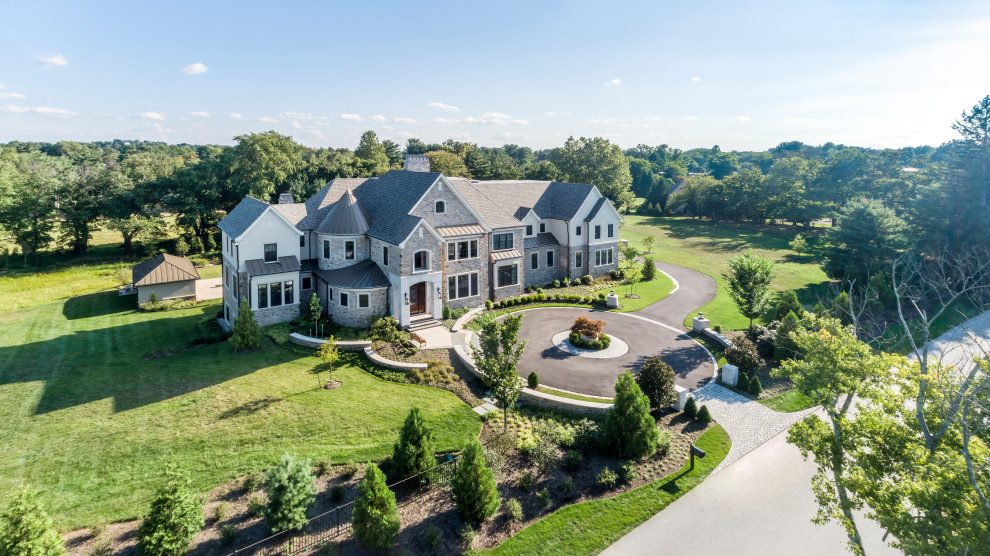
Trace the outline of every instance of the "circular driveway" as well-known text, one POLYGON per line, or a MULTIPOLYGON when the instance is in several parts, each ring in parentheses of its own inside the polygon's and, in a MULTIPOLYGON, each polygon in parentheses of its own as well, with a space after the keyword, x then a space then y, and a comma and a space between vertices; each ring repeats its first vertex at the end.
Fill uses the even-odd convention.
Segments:
POLYGON ((523 315, 520 336, 528 341, 518 368, 519 375, 526 377, 535 370, 542 384, 553 388, 591 395, 612 397, 617 377, 627 370, 636 371, 651 357, 659 355, 673 367, 678 385, 692 391, 701 386, 715 375, 715 365, 706 349, 682 332, 632 314, 598 311, 581 308, 539 308, 513 313, 523 315), (628 352, 618 357, 606 359, 596 359, 567 354, 556 347, 552 340, 554 334, 570 328, 576 318, 582 315, 606 322, 605 333, 622 338, 629 346, 628 352))

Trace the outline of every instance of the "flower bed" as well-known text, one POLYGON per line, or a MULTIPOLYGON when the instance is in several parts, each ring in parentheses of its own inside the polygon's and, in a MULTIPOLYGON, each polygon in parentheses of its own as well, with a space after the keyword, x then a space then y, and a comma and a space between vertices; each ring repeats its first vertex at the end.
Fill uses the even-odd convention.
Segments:
POLYGON ((569 340, 572 345, 579 348, 593 350, 601 350, 606 349, 610 346, 611 340, 609 336, 603 333, 599 336, 598 340, 592 341, 588 341, 581 339, 580 334, 576 332, 571 332, 569 336, 569 340))

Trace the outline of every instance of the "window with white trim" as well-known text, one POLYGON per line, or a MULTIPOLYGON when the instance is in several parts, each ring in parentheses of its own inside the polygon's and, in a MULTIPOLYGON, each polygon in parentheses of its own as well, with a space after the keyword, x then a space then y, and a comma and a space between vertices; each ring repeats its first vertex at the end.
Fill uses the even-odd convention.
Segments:
POLYGON ((612 224, 608 224, 607 227, 607 237, 612 238, 614 234, 614 225, 612 224))
POLYGON ((525 229, 525 235, 528 236, 533 236, 533 226, 531 225, 527 225, 525 229))
POLYGON ((448 277, 448 287, 447 296, 448 300, 453 300, 477 296, 479 293, 479 275, 476 271, 472 273, 462 274, 448 277))
POLYGON ((478 240, 465 240, 467 241, 449 242, 447 245, 447 260, 453 260, 472 259, 478 257, 478 240))
POLYGON ((546 266, 549 267, 553 267, 554 265, 554 252, 549 250, 546 254, 546 266))
POLYGON ((546 231, 546 223, 542 222, 541 221, 539 225, 540 233, 545 233, 546 231))
POLYGON ((351 260, 355 258, 355 241, 345 241, 345 259, 351 260))
POLYGON ((257 293, 257 306, 259 309, 268 308, 268 284, 258 284, 257 293))
POLYGON ((341 307, 345 307, 349 306, 349 295, 346 293, 342 292, 338 295, 340 295, 340 299, 339 304, 341 307))
POLYGON ((594 228, 594 239, 600 239, 601 237, 601 226, 597 224, 594 228))
POLYGON ((277 243, 269 243, 264 245, 264 263, 271 263, 278 262, 277 247, 277 243))
POLYGON ((582 257, 583 253, 581 252, 576 252, 575 255, 575 267, 578 268, 582 268, 582 257))
POLYGON ((370 301, 369 294, 359 294, 359 308, 368 308, 370 305, 370 301))
POLYGON ((300 247, 305 247, 305 235, 300 235, 300 247))
POLYGON ((582 234, 582 226, 580 225, 579 224, 576 228, 576 234, 577 236, 581 236, 582 234))
POLYGON ((330 240, 326 239, 324 240, 323 241, 323 258, 325 259, 329 259, 330 257, 330 240))
POLYGON ((501 233, 499 234, 493 234, 493 249, 494 251, 513 249, 513 233, 501 233))
POLYGON ((518 284, 518 264, 513 264, 509 265, 504 265, 497 268, 497 281, 498 287, 512 286, 518 284))
POLYGON ((613 249, 609 248, 610 249, 599 250, 595 251, 595 265, 598 266, 609 265, 613 263, 613 249))

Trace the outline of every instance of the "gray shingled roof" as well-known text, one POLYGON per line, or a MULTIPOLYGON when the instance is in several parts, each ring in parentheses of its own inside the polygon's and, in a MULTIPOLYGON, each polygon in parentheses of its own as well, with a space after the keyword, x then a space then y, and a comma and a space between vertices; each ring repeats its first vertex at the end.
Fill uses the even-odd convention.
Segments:
MULTIPOLYGON (((551 218, 563 220, 574 220, 577 216, 577 212, 594 187, 588 184, 579 184, 563 182, 554 182, 531 180, 512 180, 474 181, 461 179, 456 182, 459 191, 465 192, 473 190, 490 203, 497 205, 508 217, 517 222, 532 208, 540 218, 551 218)), ((475 210, 481 213, 475 205, 475 200, 469 193, 464 195, 475 210)), ((501 225, 488 224, 493 228, 509 226, 506 222, 501 225)), ((484 204, 482 199, 478 204, 484 204)))
POLYGON ((335 202, 316 230, 319 234, 338 235, 364 235, 369 229, 371 220, 370 216, 353 194, 350 189, 346 189, 340 199, 335 202))
POLYGON ((461 195, 489 228, 497 229, 523 226, 522 222, 507 211, 480 188, 479 184, 465 178, 448 178, 452 185, 461 195))
POLYGON ((307 215, 297 226, 300 230, 313 230, 319 225, 331 209, 333 204, 340 198, 346 189, 354 190, 370 178, 336 178, 318 191, 304 203, 306 207, 307 215))
POLYGON ((132 277, 133 285, 137 287, 192 280, 198 280, 200 277, 192 262, 188 259, 167 254, 159 254, 152 258, 139 263, 132 268, 132 277))
POLYGON ((287 256, 279 257, 278 262, 267 263, 262 259, 252 259, 245 262, 247 267, 249 276, 256 276, 296 271, 300 270, 300 264, 298 258, 294 256, 287 256))
MULTIPOLYGON (((577 216, 577 212, 594 187, 593 185, 562 182, 552 182, 548 188, 551 198, 551 210, 549 218, 553 218, 563 220, 572 220, 577 216)), ((541 217, 547 218, 548 216, 541 211, 537 210, 541 217)))
POLYGON ((307 217, 307 208, 305 203, 279 203, 281 204, 270 205, 296 227, 307 217))
POLYGON ((552 233, 547 232, 545 233, 540 233, 533 237, 524 239, 524 248, 527 249, 560 245, 556 238, 552 233))
POLYGON ((589 214, 585 217, 585 221, 587 222, 592 220, 596 217, 598 213, 608 200, 604 196, 599 199, 589 212, 589 214))
POLYGON ((247 195, 227 216, 216 225, 229 236, 236 239, 246 231, 264 212, 270 205, 264 202, 247 195))
POLYGON ((314 269, 314 273, 331 287, 355 289, 370 289, 390 286, 391 283, 375 262, 369 259, 344 268, 331 270, 314 269))
POLYGON ((404 241, 420 222, 422 218, 408 214, 429 188, 439 177, 440 173, 430 172, 413 172, 392 170, 377 179, 369 179, 354 190, 354 194, 366 210, 373 216, 367 235, 392 244, 398 244, 404 241))

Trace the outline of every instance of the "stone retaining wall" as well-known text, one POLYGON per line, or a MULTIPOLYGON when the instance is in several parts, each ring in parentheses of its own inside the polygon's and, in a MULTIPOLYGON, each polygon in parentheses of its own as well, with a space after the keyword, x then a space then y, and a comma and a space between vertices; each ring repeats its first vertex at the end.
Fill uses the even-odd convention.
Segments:
POLYGON ((363 351, 368 359, 381 366, 395 370, 404 371, 423 369, 427 369, 427 364, 423 363, 414 363, 394 361, 382 357, 375 353, 373 349, 370 347, 365 347, 363 351))
MULTIPOLYGON (((296 333, 290 333, 289 338, 292 343, 306 347, 317 349, 324 343, 323 339, 309 337, 296 333)), ((362 350, 371 345, 371 341, 338 341, 337 346, 340 350, 347 351, 355 351, 362 350)))

